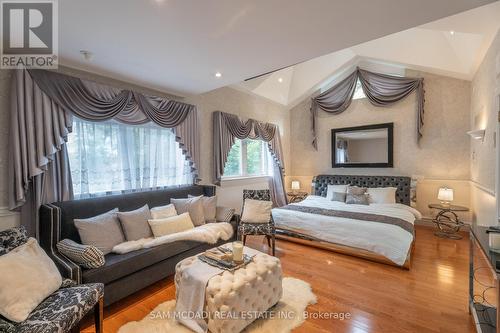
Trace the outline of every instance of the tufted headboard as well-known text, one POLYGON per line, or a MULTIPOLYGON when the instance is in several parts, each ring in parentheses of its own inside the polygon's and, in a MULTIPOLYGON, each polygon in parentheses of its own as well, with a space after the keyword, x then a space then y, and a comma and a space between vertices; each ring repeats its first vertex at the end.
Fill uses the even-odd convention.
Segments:
POLYGON ((410 200, 411 178, 403 176, 365 176, 343 175, 319 175, 314 177, 312 183, 313 187, 312 191, 313 195, 326 196, 327 190, 327 186, 330 185, 345 184, 354 186, 369 187, 373 188, 378 187, 397 187, 396 196, 396 202, 408 205, 410 205, 410 200))

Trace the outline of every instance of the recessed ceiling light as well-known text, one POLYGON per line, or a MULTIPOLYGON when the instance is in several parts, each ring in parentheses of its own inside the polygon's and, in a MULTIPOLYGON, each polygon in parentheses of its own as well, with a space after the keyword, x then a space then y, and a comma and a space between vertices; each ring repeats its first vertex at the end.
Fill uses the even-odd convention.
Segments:
POLYGON ((222 73, 220 72, 216 72, 215 75, 216 78, 218 78, 222 77, 222 73))
POLYGON ((452 29, 450 32, 450 35, 454 35, 455 33, 454 29, 453 31, 452 29))
POLYGON ((278 82, 281 83, 283 82, 283 78, 279 77, 281 78, 278 78, 278 82))

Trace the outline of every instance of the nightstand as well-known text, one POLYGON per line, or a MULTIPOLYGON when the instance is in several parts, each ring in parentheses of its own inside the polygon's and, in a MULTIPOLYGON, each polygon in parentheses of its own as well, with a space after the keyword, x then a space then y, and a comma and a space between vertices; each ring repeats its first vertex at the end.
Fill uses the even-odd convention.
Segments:
POLYGON ((287 192, 287 195, 289 199, 289 203, 296 203, 301 201, 305 199, 308 195, 308 193, 306 192, 298 192, 300 191, 295 192, 291 191, 292 192, 287 192))
POLYGON ((463 237, 457 233, 461 230, 459 229, 465 224, 460 221, 456 213, 457 212, 466 212, 470 210, 466 207, 454 205, 431 204, 427 206, 431 209, 435 209, 440 210, 432 221, 437 225, 438 229, 434 234, 439 237, 445 238, 456 239, 460 239, 463 237))

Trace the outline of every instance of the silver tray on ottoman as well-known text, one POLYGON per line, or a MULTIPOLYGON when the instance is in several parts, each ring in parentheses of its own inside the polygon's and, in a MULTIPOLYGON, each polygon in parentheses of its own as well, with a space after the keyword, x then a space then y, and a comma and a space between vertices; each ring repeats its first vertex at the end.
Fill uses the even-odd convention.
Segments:
POLYGON ((199 260, 200 260, 212 266, 214 266, 224 270, 233 271, 240 268, 245 266, 249 263, 251 262, 253 257, 246 254, 243 255, 243 262, 239 263, 235 262, 231 260, 218 260, 211 258, 208 257, 203 254, 202 254, 198 256, 199 260))

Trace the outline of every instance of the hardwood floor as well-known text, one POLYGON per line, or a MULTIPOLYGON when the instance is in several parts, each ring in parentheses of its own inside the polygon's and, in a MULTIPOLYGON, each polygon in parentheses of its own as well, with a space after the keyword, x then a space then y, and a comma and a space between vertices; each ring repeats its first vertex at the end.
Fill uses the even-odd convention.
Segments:
MULTIPOLYGON (((351 314, 351 318, 346 320, 325 319, 309 319, 293 332, 420 332, 447 332, 454 333, 475 331, 467 306, 469 246, 468 234, 463 232, 464 238, 458 241, 438 238, 433 235, 433 229, 417 225, 415 250, 410 271, 403 270, 392 266, 375 263, 285 241, 277 241, 277 256, 281 259, 284 275, 298 278, 309 282, 318 298, 317 304, 308 307, 308 313, 327 312, 345 312, 351 314)), ((115 332, 126 322, 143 319, 158 304, 175 298, 175 287, 172 278, 168 278, 121 301, 105 309, 104 332, 115 332)), ((248 245, 259 250, 267 251, 267 246, 261 237, 249 237, 248 245)), ((93 332, 92 319, 88 317, 83 326, 83 332, 93 332)))

